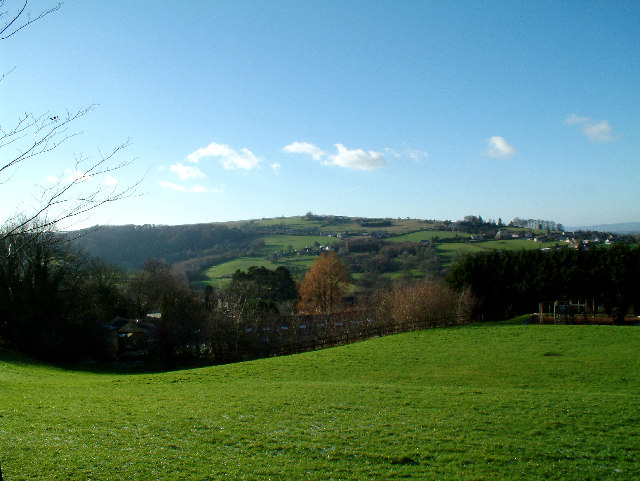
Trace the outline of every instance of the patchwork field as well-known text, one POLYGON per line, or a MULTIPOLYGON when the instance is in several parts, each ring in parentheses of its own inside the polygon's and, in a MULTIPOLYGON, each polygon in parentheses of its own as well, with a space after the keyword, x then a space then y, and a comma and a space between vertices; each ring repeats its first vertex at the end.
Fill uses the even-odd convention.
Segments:
MULTIPOLYGON (((442 222, 412 219, 375 219, 333 218, 320 219, 301 217, 253 220, 245 224, 257 229, 263 229, 265 234, 255 239, 264 243, 262 247, 245 256, 212 266, 202 272, 203 282, 222 289, 227 285, 236 269, 245 270, 254 265, 272 268, 282 265, 291 271, 295 279, 301 280, 316 258, 318 252, 291 255, 294 251, 326 245, 334 247, 339 246, 342 239, 337 237, 349 232, 349 238, 367 237, 361 234, 382 233, 385 243, 397 244, 407 242, 419 243, 425 241, 432 241, 436 255, 442 267, 448 267, 463 255, 496 250, 539 249, 545 247, 554 247, 558 241, 540 243, 522 239, 491 240, 469 242, 471 234, 447 229, 442 222)), ((396 270, 380 273, 382 277, 390 280, 405 276, 409 271, 416 280, 425 276, 424 269, 416 262, 408 269, 399 266, 396 270)), ((357 280, 362 276, 354 272, 353 280, 357 280)), ((514 232, 527 230, 518 228, 510 228, 514 232)))
POLYGON ((0 460, 5 481, 44 479, 100 480, 329 479, 636 479, 640 477, 640 353, 640 331, 637 327, 579 326, 475 325, 403 334, 300 355, 167 373, 138 373, 67 370, 24 361, 7 354, 0 355, 0 460))

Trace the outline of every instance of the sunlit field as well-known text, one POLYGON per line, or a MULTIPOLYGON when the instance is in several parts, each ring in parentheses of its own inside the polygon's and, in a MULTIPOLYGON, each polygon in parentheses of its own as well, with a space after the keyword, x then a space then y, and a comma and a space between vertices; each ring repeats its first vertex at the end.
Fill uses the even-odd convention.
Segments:
POLYGON ((640 329, 636 327, 574 326, 476 325, 403 334, 306 354, 227 365, 163 373, 106 372, 91 364, 78 371, 26 362, 6 353, 0 359, 0 457, 4 480, 60 479, 133 480, 164 479, 206 480, 223 479, 356 479, 637 479, 640 475, 640 361, 640 329))

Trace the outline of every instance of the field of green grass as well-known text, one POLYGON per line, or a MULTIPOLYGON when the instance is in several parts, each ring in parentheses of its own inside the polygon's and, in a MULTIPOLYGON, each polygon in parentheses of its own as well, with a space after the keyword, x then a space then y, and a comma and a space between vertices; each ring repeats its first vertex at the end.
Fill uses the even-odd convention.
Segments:
POLYGON ((292 274, 295 278, 302 279, 305 272, 311 267, 317 256, 304 256, 300 256, 284 257, 279 259, 277 265, 260 257, 242 257, 210 267, 204 273, 208 279, 205 283, 220 288, 227 286, 231 280, 232 275, 239 269, 245 271, 254 266, 262 266, 273 270, 282 265, 286 267, 292 274))
POLYGON ((290 247, 294 250, 301 249, 307 247, 314 247, 316 243, 319 245, 331 245, 337 242, 336 238, 325 236, 312 236, 275 235, 264 237, 265 247, 268 253, 274 253, 284 251, 290 247))
POLYGON ((272 269, 276 267, 271 262, 259 257, 241 257, 213 266, 206 270, 204 274, 209 278, 208 283, 220 286, 225 285, 230 281, 233 274, 239 269, 245 271, 250 267, 255 266, 263 266, 272 269))
POLYGON ((557 242, 544 242, 540 243, 522 239, 511 239, 507 240, 495 240, 476 242, 470 242, 438 243, 435 247, 438 254, 443 260, 443 264, 447 266, 451 265, 456 259, 466 254, 474 254, 480 252, 491 250, 497 250, 540 249, 546 247, 554 247, 557 242))
POLYGON ((387 240, 394 242, 420 242, 424 240, 433 240, 436 236, 440 239, 451 239, 455 237, 462 238, 468 238, 472 236, 467 233, 453 232, 450 230, 423 230, 391 237, 387 240))
POLYGON ((303 479, 308 480, 423 479, 640 479, 640 362, 640 329, 635 327, 573 326, 475 325, 408 333, 306 354, 220 366, 163 373, 112 373, 60 369, 23 361, 0 352, 0 460, 5 480, 132 480, 303 479))
MULTIPOLYGON (((324 233, 342 233, 347 232, 356 233, 365 231, 372 232, 377 230, 389 233, 395 235, 400 235, 416 231, 441 227, 443 225, 441 221, 432 221, 416 219, 383 219, 391 221, 392 225, 388 226, 362 226, 360 222, 355 218, 351 218, 346 221, 344 219, 334 222, 327 220, 308 219, 305 217, 289 217, 283 218, 263 219, 252 221, 256 226, 265 227, 274 226, 307 231, 318 230, 324 233)), ((375 219, 365 219, 365 221, 375 221, 375 219)))
MULTIPOLYGON (((388 242, 420 242, 424 240, 460 238, 461 242, 435 242, 435 248, 443 266, 448 267, 464 254, 496 249, 512 250, 517 249, 536 249, 555 246, 555 242, 539 243, 521 239, 494 240, 479 242, 464 242, 471 234, 446 229, 443 222, 414 219, 385 219, 393 225, 381 227, 363 227, 357 218, 331 220, 331 218, 313 219, 298 216, 294 217, 241 221, 265 229, 265 234, 259 237, 264 243, 264 247, 253 257, 243 257, 208 268, 202 273, 207 279, 204 283, 223 288, 228 284, 232 275, 237 269, 246 270, 252 266, 263 266, 274 269, 279 265, 287 266, 296 280, 301 280, 314 261, 315 256, 289 257, 280 257, 277 264, 270 263, 270 257, 290 248, 294 250, 326 244, 333 245, 341 241, 330 235, 348 232, 352 235, 367 232, 384 231, 390 236, 384 239, 388 242), (289 234, 290 230, 295 231, 297 235, 289 234)), ((384 274, 386 278, 395 279, 406 275, 403 271, 384 274)), ((420 277, 423 273, 417 268, 413 270, 415 277, 420 277)), ((366 219, 365 222, 377 223, 380 219, 366 219)))

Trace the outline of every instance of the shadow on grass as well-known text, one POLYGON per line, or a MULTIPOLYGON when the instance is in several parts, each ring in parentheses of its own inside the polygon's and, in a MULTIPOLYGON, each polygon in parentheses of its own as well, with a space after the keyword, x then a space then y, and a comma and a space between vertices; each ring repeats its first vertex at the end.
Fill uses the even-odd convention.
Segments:
POLYGON ((109 374, 128 375, 151 374, 178 371, 213 365, 211 363, 193 362, 163 362, 141 361, 95 361, 91 360, 75 361, 60 361, 40 359, 33 357, 4 345, 0 345, 0 362, 3 362, 16 365, 48 367, 68 371, 83 372, 97 374, 109 374))

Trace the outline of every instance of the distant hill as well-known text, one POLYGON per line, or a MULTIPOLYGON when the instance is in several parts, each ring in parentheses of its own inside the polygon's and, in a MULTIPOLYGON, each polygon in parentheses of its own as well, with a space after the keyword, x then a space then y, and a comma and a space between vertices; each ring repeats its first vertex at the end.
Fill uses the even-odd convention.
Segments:
POLYGON ((581 230, 584 231, 591 230, 589 231, 608 232, 622 234, 631 234, 640 233, 640 222, 627 222, 629 223, 605 224, 587 226, 567 227, 567 230, 572 231, 577 231, 581 230))
POLYGON ((465 254, 495 249, 537 249, 556 246, 557 238, 545 238, 542 242, 533 242, 534 233, 541 235, 541 231, 518 227, 505 227, 473 217, 458 222, 405 218, 358 218, 309 214, 305 216, 272 218, 232 222, 173 226, 157 225, 102 226, 69 234, 80 248, 90 254, 128 270, 140 268, 148 259, 162 260, 171 265, 176 273, 183 274, 188 281, 209 283, 218 286, 225 285, 237 269, 244 270, 252 266, 285 266, 296 279, 301 279, 320 253, 330 250, 336 250, 352 273, 353 280, 363 286, 382 285, 397 278, 421 278, 427 274, 437 277, 443 275, 452 263, 465 254))
POLYGON ((256 237, 255 229, 248 223, 216 223, 173 226, 154 226, 150 225, 140 226, 131 225, 119 226, 101 226, 82 231, 70 232, 69 237, 74 238, 77 245, 92 255, 121 266, 127 269, 139 268, 150 258, 159 259, 171 264, 194 258, 207 258, 214 259, 219 256, 238 255, 250 248, 251 243, 256 237))

